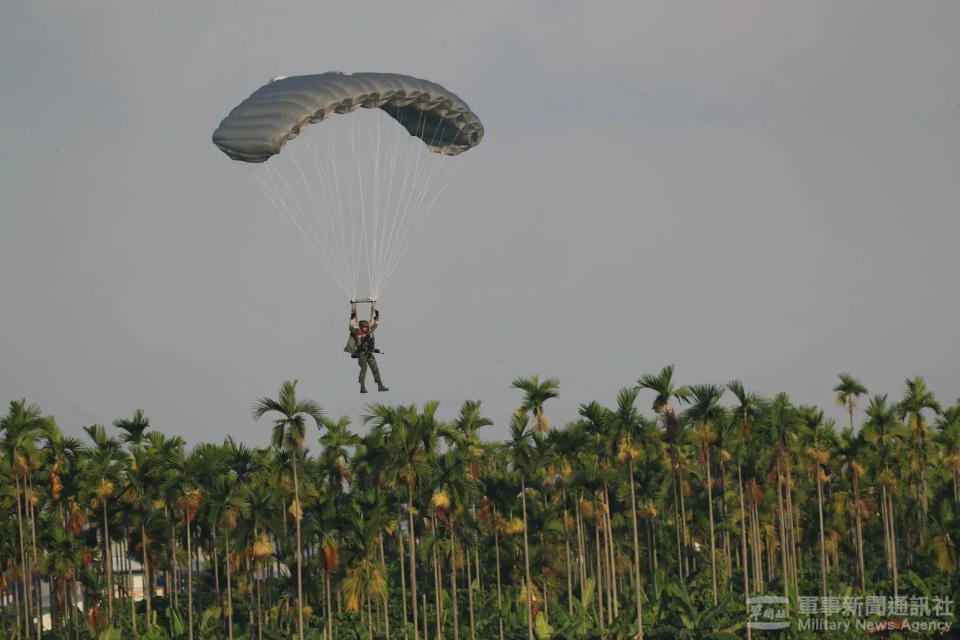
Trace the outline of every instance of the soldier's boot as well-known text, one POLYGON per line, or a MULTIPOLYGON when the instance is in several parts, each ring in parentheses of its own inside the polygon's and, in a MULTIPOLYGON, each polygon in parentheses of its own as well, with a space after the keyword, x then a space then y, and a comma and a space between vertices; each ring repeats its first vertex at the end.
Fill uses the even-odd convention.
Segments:
POLYGON ((378 381, 378 391, 381 392, 389 391, 389 388, 383 385, 383 383, 378 381))
POLYGON ((361 382, 360 385, 360 393, 368 393, 364 382, 361 382))

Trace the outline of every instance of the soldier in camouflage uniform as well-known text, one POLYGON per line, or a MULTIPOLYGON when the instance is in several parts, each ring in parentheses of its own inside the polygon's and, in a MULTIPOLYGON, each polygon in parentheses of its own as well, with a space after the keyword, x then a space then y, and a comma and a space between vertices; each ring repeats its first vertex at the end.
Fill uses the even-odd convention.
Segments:
POLYGON ((374 380, 378 386, 378 391, 390 391, 387 387, 383 385, 374 353, 378 352, 375 347, 374 332, 379 325, 379 311, 374 309, 374 321, 372 327, 367 320, 361 320, 356 327, 356 310, 354 306, 351 310, 349 325, 350 335, 355 343, 355 356, 358 361, 360 368, 359 380, 361 393, 368 393, 364 383, 368 366, 372 372, 374 380))

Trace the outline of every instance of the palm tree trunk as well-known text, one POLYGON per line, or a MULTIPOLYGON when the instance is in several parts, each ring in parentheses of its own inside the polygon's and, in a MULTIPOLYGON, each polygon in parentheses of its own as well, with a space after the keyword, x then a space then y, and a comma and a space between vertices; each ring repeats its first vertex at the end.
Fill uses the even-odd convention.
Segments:
MULTIPOLYGON (((390 631, 389 608, 389 588, 384 595, 383 599, 384 611, 384 620, 386 640, 390 640, 391 636, 390 631)), ((388 574, 386 565, 382 531, 378 534, 381 565, 385 581, 388 574)))
POLYGON ((418 608, 415 557, 416 559, 413 508, 413 482, 412 479, 408 481, 408 502, 409 532, 410 574, 413 621, 414 640, 418 640, 418 608))
POLYGON ((863 547, 862 527, 860 503, 858 480, 858 472, 853 468, 853 478, 854 506, 856 521, 856 542, 858 558, 858 565, 861 587, 861 593, 866 593, 865 580, 865 569, 863 547))
MULTIPOLYGON (((14 607, 16 614, 15 618, 17 633, 17 640, 20 640, 21 624, 21 607, 20 588, 17 584, 15 579, 12 584, 13 592, 14 607)), ((29 638, 29 631, 26 637, 29 638)))
POLYGON ((262 596, 261 581, 261 576, 262 568, 258 559, 254 564, 256 585, 256 596, 257 600, 256 604, 257 616, 258 640, 262 640, 263 634, 262 596))
POLYGON ((682 536, 684 548, 683 560, 684 564, 684 576, 690 576, 690 555, 687 548, 688 541, 690 536, 689 535, 686 522, 683 477, 682 473, 678 469, 680 502, 681 524, 682 536))
MULTIPOLYGON (((466 576, 468 600, 468 610, 470 629, 471 640, 476 640, 475 629, 474 606, 471 569, 471 556, 469 549, 465 549, 464 554, 466 562, 466 576)), ((476 567, 476 571, 479 572, 479 567, 476 567)))
POLYGON ((788 569, 786 529, 783 494, 781 467, 779 457, 777 463, 777 488, 780 542, 781 550, 782 578, 782 582, 784 597, 789 599, 789 588, 790 578, 788 569))
POLYGON ((450 510, 450 556, 451 601, 453 629, 454 640, 459 640, 458 607, 456 578, 455 555, 454 518, 453 509, 450 510))
POLYGON ((170 548, 170 565, 167 574, 167 583, 166 588, 169 593, 167 594, 171 599, 174 609, 177 610, 178 602, 179 580, 177 573, 178 563, 176 557, 176 545, 175 524, 170 516, 167 508, 165 507, 165 514, 167 518, 171 523, 170 548))
POLYGON ((497 591, 497 598, 498 606, 497 611, 499 631, 499 639, 504 640, 504 633, 502 611, 501 573, 499 540, 497 526, 498 521, 496 509, 494 506, 493 513, 495 552, 497 591))
POLYGON ((635 581, 637 616, 637 624, 638 628, 637 639, 643 640, 643 630, 642 607, 640 563, 640 555, 638 535, 637 512, 633 466, 633 460, 629 459, 628 469, 630 478, 631 500, 630 510, 631 514, 633 534, 635 581))
POLYGON ((679 472, 675 470, 673 486, 674 490, 674 501, 675 523, 677 546, 678 571, 681 582, 684 578, 683 563, 683 543, 681 537, 681 520, 679 508, 680 503, 679 488, 679 472))
POLYGON ((587 578, 586 573, 586 557, 585 552, 582 516, 580 509, 580 504, 582 501, 582 492, 577 498, 574 508, 577 530, 578 556, 577 561, 580 573, 580 600, 584 607, 588 607, 590 604, 584 601, 584 589, 587 578))
POLYGON ((110 545, 107 514, 107 507, 105 499, 101 499, 101 503, 103 514, 104 530, 104 560, 106 572, 107 611, 108 621, 112 622, 113 583, 112 570, 112 555, 110 545))
POLYGON ((227 596, 227 604, 226 611, 228 631, 228 640, 233 640, 233 618, 232 595, 232 587, 231 580, 232 566, 230 550, 229 530, 225 529, 225 565, 227 596))
POLYGON ((193 558, 192 553, 191 531, 189 515, 189 510, 185 514, 186 542, 187 540, 187 567, 188 621, 189 639, 193 640, 194 636, 193 629, 193 600, 192 577, 193 558))
POLYGON ((898 568, 896 544, 895 523, 895 515, 892 491, 887 491, 887 498, 889 506, 890 535, 891 539, 891 543, 890 547, 891 551, 894 597, 898 597, 898 568))
POLYGON ((364 600, 366 601, 367 609, 367 618, 368 640, 373 640, 373 618, 371 608, 371 602, 369 597, 364 596, 364 600))
MULTIPOLYGON (((474 558, 475 576, 478 587, 478 593, 482 591, 483 587, 482 582, 482 573, 479 555, 479 543, 474 546, 474 558)), ((476 505, 474 502, 471 506, 473 521, 478 523, 478 517, 476 505)))
POLYGON ((295 509, 296 551, 297 573, 297 599, 298 621, 298 630, 299 640, 304 640, 303 619, 302 586, 302 553, 301 546, 300 507, 298 488, 296 457, 297 452, 295 450, 291 452, 296 509, 295 509))
MULTIPOLYGON (((440 560, 438 554, 437 544, 433 544, 433 567, 435 594, 434 600, 435 612, 436 636, 438 640, 442 640, 443 629, 441 624, 442 612, 442 598, 441 577, 440 560)), ((435 540, 438 539, 436 517, 431 512, 431 528, 435 540)))
POLYGON ((821 471, 818 463, 814 470, 817 475, 818 513, 819 521, 821 578, 821 592, 824 599, 827 594, 826 579, 826 555, 823 516, 823 497, 821 471))
POLYGON ((619 615, 619 609, 616 579, 616 570, 615 551, 612 533, 612 523, 610 519, 610 505, 608 494, 607 486, 605 481, 602 498, 604 503, 602 514, 604 522, 604 528, 609 558, 609 576, 610 598, 609 602, 612 603, 613 612, 611 620, 616 619, 619 615))
POLYGON ((133 591, 133 578, 132 565, 129 561, 129 554, 128 531, 125 527, 124 532, 124 556, 127 560, 126 574, 127 578, 125 582, 129 587, 127 596, 129 597, 130 603, 131 627, 134 633, 137 634, 136 613, 133 591))
POLYGON ((717 573, 715 549, 715 533, 713 511, 712 486, 712 478, 710 466, 709 447, 706 452, 706 458, 704 466, 707 478, 708 502, 708 507, 710 531, 710 550, 712 581, 713 601, 715 607, 718 603, 718 594, 717 573))
MULTIPOLYGON (((31 633, 31 589, 30 584, 31 570, 27 562, 27 557, 25 547, 23 525, 23 516, 21 506, 21 498, 22 492, 20 488, 19 476, 15 475, 17 507, 17 519, 21 560, 21 569, 23 588, 23 597, 20 601, 23 606, 24 617, 23 628, 25 632, 25 637, 29 640, 31 633)), ((17 610, 19 616, 19 605, 17 610)))
POLYGON ((786 502, 788 506, 790 541, 790 549, 791 567, 794 593, 799 594, 798 579, 798 565, 797 540, 800 536, 799 525, 798 508, 795 508, 792 496, 792 485, 791 464, 786 464, 786 502))
POLYGON ((567 504, 565 488, 562 488, 564 540, 565 548, 566 571, 567 583, 567 593, 568 615, 572 615, 572 607, 573 589, 572 585, 573 579, 572 572, 571 551, 569 541, 569 530, 567 516, 567 504))
POLYGON ((212 541, 211 548, 214 570, 215 584, 215 588, 217 595, 217 603, 222 602, 222 597, 219 576, 219 567, 218 556, 216 546, 217 528, 216 524, 211 524, 211 535, 212 541))
POLYGON ((144 596, 146 608, 146 624, 148 631, 152 626, 151 618, 152 600, 153 595, 152 584, 150 579, 151 573, 149 570, 148 547, 148 543, 145 530, 145 524, 141 520, 141 542, 143 562, 143 579, 144 596))
MULTIPOLYGON (((746 528, 746 513, 743 494, 742 471, 741 465, 738 461, 738 486, 741 515, 740 519, 741 531, 741 541, 743 561, 745 611, 747 615, 747 619, 750 620, 750 580, 746 528)), ((747 640, 752 640, 751 628, 749 624, 746 627, 747 640)))
MULTIPOLYGON (((763 571, 763 546, 761 542, 760 527, 760 519, 758 506, 755 501, 752 507, 752 515, 754 542, 755 562, 756 578, 754 588, 758 593, 765 591, 765 583, 763 571)), ((768 571, 772 572, 772 567, 768 564, 768 571)))
POLYGON ((333 640, 333 612, 332 608, 331 581, 331 577, 329 571, 325 571, 326 581, 327 614, 327 622, 328 640, 333 640))
POLYGON ((523 533, 525 573, 525 578, 527 590, 527 618, 528 640, 533 640, 534 636, 533 630, 532 607, 532 596, 533 585, 530 572, 528 536, 528 529, 525 488, 525 478, 521 472, 521 495, 522 499, 523 533))
POLYGON ((397 539, 399 554, 399 565, 401 581, 401 594, 403 618, 404 637, 407 637, 408 616, 407 599, 405 573, 403 536, 397 534, 397 539))
MULTIPOLYGON (((720 491, 719 498, 720 515, 721 521, 726 521, 728 517, 728 508, 726 500, 726 473, 725 466, 722 456, 717 463, 720 471, 719 484, 720 491)), ((733 561, 730 540, 730 533, 726 529, 721 532, 723 550, 726 563, 722 568, 724 573, 723 577, 724 581, 729 580, 731 571, 733 566, 733 561)))
MULTIPOLYGON (((38 560, 34 509, 33 500, 28 499, 26 504, 29 518, 31 531, 33 563, 32 568, 38 572, 38 579, 36 585, 36 617, 37 631, 36 636, 38 639, 42 638, 42 625, 43 621, 42 606, 42 579, 39 575, 40 568, 38 560)), ((33 490, 31 476, 27 474, 26 481, 29 492, 32 494, 33 490)))
POLYGON ((598 601, 598 609, 600 626, 602 630, 606 624, 604 622, 606 614, 604 607, 604 598, 605 584, 603 566, 603 557, 601 553, 600 540, 601 534, 600 521, 595 519, 595 527, 596 567, 596 589, 598 601))

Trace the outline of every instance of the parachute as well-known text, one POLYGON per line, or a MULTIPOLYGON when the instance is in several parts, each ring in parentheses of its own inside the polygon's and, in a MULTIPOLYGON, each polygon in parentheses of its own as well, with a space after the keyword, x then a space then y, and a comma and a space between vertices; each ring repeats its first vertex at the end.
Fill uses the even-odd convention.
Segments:
POLYGON ((315 249, 322 265, 351 300, 359 298, 361 277, 366 275, 370 302, 378 298, 418 231, 461 164, 460 154, 480 143, 484 133, 483 125, 462 99, 435 82, 398 74, 326 72, 322 74, 274 78, 234 108, 213 133, 213 143, 232 159, 246 164, 249 176, 271 202, 315 249), (309 124, 322 122, 315 133, 303 134, 309 124))

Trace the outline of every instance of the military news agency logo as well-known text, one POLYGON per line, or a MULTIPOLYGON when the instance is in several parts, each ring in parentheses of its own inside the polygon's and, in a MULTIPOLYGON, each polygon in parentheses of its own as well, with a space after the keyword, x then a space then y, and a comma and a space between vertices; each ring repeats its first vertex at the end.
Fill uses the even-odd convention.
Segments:
POLYGON ((782 596, 756 596, 748 599, 749 608, 748 627, 755 630, 772 630, 785 629, 791 627, 791 618, 796 621, 798 630, 828 632, 858 630, 872 632, 898 630, 945 633, 951 629, 954 616, 954 602, 949 596, 899 596, 868 595, 864 596, 799 596, 797 609, 791 612, 788 599, 782 596))
POLYGON ((790 626, 788 611, 788 598, 781 596, 756 596, 748 598, 749 612, 748 628, 758 630, 775 630, 789 628, 790 626))

